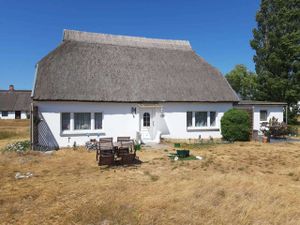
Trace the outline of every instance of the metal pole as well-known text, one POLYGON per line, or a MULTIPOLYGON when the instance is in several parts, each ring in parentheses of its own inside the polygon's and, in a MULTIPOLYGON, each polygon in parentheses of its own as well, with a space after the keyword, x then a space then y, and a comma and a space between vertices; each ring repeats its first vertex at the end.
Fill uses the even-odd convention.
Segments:
POLYGON ((288 111, 288 105, 286 105, 286 125, 288 122, 288 114, 287 109, 288 111))

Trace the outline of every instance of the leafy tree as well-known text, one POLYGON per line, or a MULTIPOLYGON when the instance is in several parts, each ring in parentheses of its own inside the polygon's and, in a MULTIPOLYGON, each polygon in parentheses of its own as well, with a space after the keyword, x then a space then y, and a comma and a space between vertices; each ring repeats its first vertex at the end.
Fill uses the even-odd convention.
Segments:
POLYGON ((225 76, 228 81, 232 87, 241 98, 247 100, 256 98, 255 97, 255 96, 257 85, 257 77, 255 73, 248 71, 246 67, 243 65, 236 65, 234 69, 227 74, 225 76))
POLYGON ((251 46, 256 52, 254 59, 256 65, 256 69, 258 85, 257 100, 283 101, 288 103, 290 121, 295 117, 297 108, 295 106, 300 97, 300 65, 299 61, 300 57, 300 0, 262 0, 259 11, 258 11, 256 16, 257 26, 253 31, 254 39, 250 42, 251 46))

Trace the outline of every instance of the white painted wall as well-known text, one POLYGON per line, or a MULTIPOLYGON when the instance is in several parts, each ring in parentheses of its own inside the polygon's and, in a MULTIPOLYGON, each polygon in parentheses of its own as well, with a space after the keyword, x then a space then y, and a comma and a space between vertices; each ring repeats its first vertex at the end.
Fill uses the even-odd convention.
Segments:
MULTIPOLYGON (((99 103, 55 102, 38 102, 37 105, 44 121, 40 122, 45 127, 40 129, 41 137, 39 138, 41 143, 45 143, 52 139, 61 147, 72 146, 75 141, 77 145, 84 145, 85 142, 93 138, 105 137, 113 137, 115 141, 118 136, 130 136, 131 138, 135 138, 140 129, 140 120, 139 105, 134 103, 99 103), (103 130, 78 131, 73 131, 61 132, 61 112, 103 112, 103 130), (137 107, 137 112, 134 116, 131 112, 132 107, 137 107)), ((154 136, 161 131, 162 137, 167 138, 185 139, 186 138, 198 138, 200 134, 202 138, 207 138, 211 137, 216 138, 221 138, 220 129, 220 120, 224 113, 232 107, 232 103, 164 103, 154 109, 155 113, 155 119, 154 136), (207 129, 189 130, 186 126, 186 111, 217 111, 216 125, 213 129, 205 128, 207 129), (163 112, 164 117, 160 117, 162 112, 163 112)))
MULTIPOLYGON (((8 112, 8 116, 6 117, 2 117, 2 113, 0 110, 0 119, 15 119, 15 112, 14 111, 12 112, 8 112)), ((21 119, 27 119, 26 113, 27 112, 23 111, 21 113, 21 119)))
MULTIPOLYGON (((67 102, 38 102, 37 105, 44 121, 41 122, 40 137, 40 143, 55 143, 62 147, 72 146, 75 141, 77 145, 83 145, 90 139, 102 137, 113 137, 115 141, 118 136, 129 136, 136 139, 137 134, 140 130, 141 120, 140 113, 141 105, 134 103, 101 103, 67 102), (61 112, 68 112, 72 113, 79 112, 103 112, 103 130, 77 131, 79 130, 62 132, 61 127, 61 112), (132 107, 136 107, 137 111, 134 115, 130 112, 132 107)), ((199 134, 203 138, 221 138, 220 121, 225 112, 232 108, 232 103, 162 103, 157 105, 153 108, 154 114, 153 118, 155 123, 153 134, 153 139, 160 133, 162 138, 178 139, 199 138, 199 134), (215 127, 200 128, 189 129, 186 125, 186 111, 213 111, 217 112, 216 123, 215 127)), ((280 120, 278 121, 283 121, 283 112, 281 106, 255 106, 254 111, 254 129, 260 130, 260 110, 268 110, 268 120, 274 116, 280 120)), ((93 117, 92 122, 93 125, 93 117)))
POLYGON ((163 109, 165 117, 161 119, 160 126, 161 124, 162 137, 175 139, 179 139, 198 138, 200 134, 202 138, 207 138, 211 137, 216 138, 221 138, 220 125, 220 121, 224 113, 233 107, 231 103, 167 103, 163 105, 163 109), (186 111, 213 111, 217 112, 216 126, 212 128, 194 129, 187 129, 186 120, 186 111))
POLYGON ((61 147, 73 146, 74 141, 78 145, 84 145, 88 140, 101 137, 113 137, 116 139, 117 136, 129 136, 132 138, 136 138, 136 133, 139 129, 139 121, 138 114, 133 116, 131 112, 131 107, 137 107, 137 104, 111 103, 89 103, 63 102, 41 102, 36 104, 38 107, 44 121, 40 124, 46 123, 50 132, 39 130, 39 134, 44 133, 43 137, 39 137, 40 143, 54 138, 58 145, 61 147), (103 112, 102 130, 80 131, 61 132, 61 112, 103 112))
POLYGON ((278 122, 283 122, 283 106, 279 106, 261 105, 256 105, 254 106, 253 123, 253 129, 255 130, 259 130, 260 132, 261 124, 263 122, 267 122, 273 117, 277 118, 280 121, 278 122), (260 110, 265 110, 268 112, 267 115, 267 121, 261 121, 260 120, 260 110))

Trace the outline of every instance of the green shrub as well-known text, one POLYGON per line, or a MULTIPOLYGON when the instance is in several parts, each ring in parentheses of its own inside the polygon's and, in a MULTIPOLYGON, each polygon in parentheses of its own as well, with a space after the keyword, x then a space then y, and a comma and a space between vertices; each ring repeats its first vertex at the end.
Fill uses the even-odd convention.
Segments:
POLYGON ((250 119, 248 113, 245 111, 237 109, 230 109, 230 110, 224 113, 224 115, 221 120, 221 133, 224 139, 231 142, 236 141, 248 141, 250 137, 250 119))
POLYGON ((10 144, 7 145, 4 149, 4 151, 11 152, 24 152, 30 150, 30 148, 31 144, 29 140, 25 140, 27 141, 20 141, 10 144))

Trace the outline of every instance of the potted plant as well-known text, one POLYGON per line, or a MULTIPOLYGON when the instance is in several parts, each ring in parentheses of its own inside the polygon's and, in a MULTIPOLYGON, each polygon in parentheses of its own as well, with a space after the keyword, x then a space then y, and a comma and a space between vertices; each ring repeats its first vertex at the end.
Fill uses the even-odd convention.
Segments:
POLYGON ((270 138, 271 134, 269 130, 263 130, 264 137, 263 135, 262 140, 262 142, 265 143, 269 143, 270 142, 270 138))

